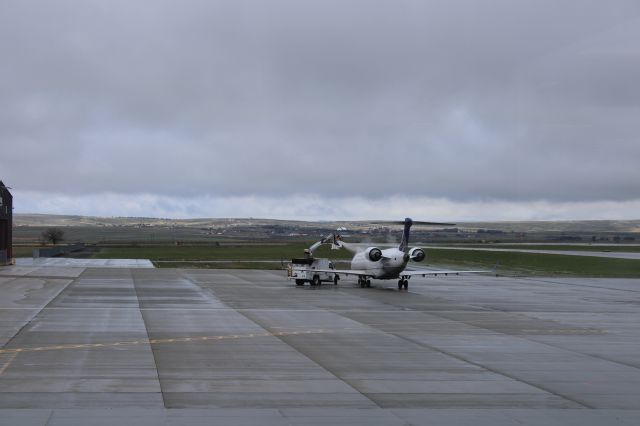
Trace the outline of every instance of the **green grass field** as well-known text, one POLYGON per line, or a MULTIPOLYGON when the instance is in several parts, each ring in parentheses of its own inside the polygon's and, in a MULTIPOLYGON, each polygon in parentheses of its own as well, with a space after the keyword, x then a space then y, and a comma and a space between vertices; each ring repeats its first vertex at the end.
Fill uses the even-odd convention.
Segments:
MULTIPOLYGON (((495 248, 537 249, 544 250, 557 249, 559 254, 543 254, 512 252, 499 252, 468 250, 452 250, 432 248, 426 249, 427 257, 426 265, 430 267, 443 267, 457 269, 479 268, 490 269, 498 262, 498 273, 504 275, 604 277, 627 277, 640 278, 640 261, 635 260, 563 255, 560 249, 585 251, 588 247, 593 250, 628 251, 615 249, 632 249, 624 246, 599 247, 579 246, 510 246, 500 245, 495 248)), ((126 258, 135 259, 149 259, 159 268, 197 268, 280 269, 294 257, 301 257, 305 248, 309 247, 310 242, 290 242, 288 243, 222 243, 218 246, 132 245, 110 246, 96 246, 90 257, 102 259, 126 258)), ((349 261, 353 255, 345 250, 330 250, 328 246, 322 246, 314 255, 338 261, 349 261)), ((14 246, 14 257, 31 257, 33 246, 14 246)), ((341 264, 339 268, 349 268, 348 264, 341 264)))
POLYGON ((510 249, 529 250, 542 250, 565 251, 582 251, 605 252, 640 252, 640 246, 626 245, 621 244, 617 245, 598 246, 590 245, 542 245, 520 244, 451 244, 451 246, 462 247, 485 248, 510 249))
POLYGON ((203 262, 175 261, 177 262, 169 261, 152 261, 155 266, 159 268, 173 268, 196 269, 250 269, 273 270, 280 270, 285 269, 288 262, 272 261, 274 262, 230 261, 203 262))
MULTIPOLYGON (((223 244, 219 246, 154 246, 132 247, 105 247, 92 257, 105 259, 114 258, 128 258, 149 259, 153 261, 196 261, 219 260, 264 261, 268 260, 277 261, 283 260, 288 261, 294 257, 302 257, 304 249, 309 247, 310 243, 280 243, 276 244, 243 244, 239 245, 229 244, 223 244)), ((345 250, 331 250, 326 245, 314 252, 317 257, 326 257, 338 259, 346 259, 351 258, 351 254, 345 250)))
POLYGON ((640 261, 636 260, 604 258, 600 257, 526 253, 516 252, 499 252, 466 250, 427 249, 427 263, 434 265, 445 265, 462 268, 489 267, 498 264, 498 273, 502 274, 560 276, 603 277, 631 277, 640 278, 640 261))
MULTIPOLYGON (((623 259, 613 259, 596 257, 510 252, 490 252, 467 250, 427 249, 427 265, 431 267, 472 268, 483 268, 490 269, 498 262, 498 274, 509 275, 564 276, 601 277, 640 277, 640 261, 623 259)), ((293 257, 301 257, 304 248, 308 247, 310 243, 283 243, 279 244, 262 244, 222 245, 218 247, 200 247, 196 246, 112 247, 103 248, 93 257, 98 258, 144 258, 155 262, 157 267, 213 268, 281 269, 282 262, 286 263, 293 257)), ((316 257, 326 257, 336 260, 349 260, 353 255, 345 250, 333 251, 324 246, 315 252, 316 257)))

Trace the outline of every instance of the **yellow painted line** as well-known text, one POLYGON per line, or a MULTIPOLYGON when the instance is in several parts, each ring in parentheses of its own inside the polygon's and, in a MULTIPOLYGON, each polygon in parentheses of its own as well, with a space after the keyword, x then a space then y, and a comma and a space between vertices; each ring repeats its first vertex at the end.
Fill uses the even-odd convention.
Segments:
MULTIPOLYGON (((176 338, 141 340, 96 343, 80 344, 73 344, 33 347, 29 347, 0 349, 0 354, 13 354, 14 356, 21 352, 32 352, 73 349, 82 349, 103 348, 138 345, 143 344, 165 344, 182 342, 224 340, 225 339, 239 339, 261 337, 268 337, 292 335, 305 334, 315 334, 324 333, 327 331, 320 329, 310 330, 290 332, 264 333, 253 333, 242 335, 238 334, 230 335, 200 336, 195 336, 176 338)), ((5 370, 1 369, 0 374, 5 370)))
MULTIPOLYGON (((6 359, 0 368, 0 377, 15 359, 21 350, 7 355, 6 359)), ((0 362, 2 362, 2 360, 0 357, 0 362)))

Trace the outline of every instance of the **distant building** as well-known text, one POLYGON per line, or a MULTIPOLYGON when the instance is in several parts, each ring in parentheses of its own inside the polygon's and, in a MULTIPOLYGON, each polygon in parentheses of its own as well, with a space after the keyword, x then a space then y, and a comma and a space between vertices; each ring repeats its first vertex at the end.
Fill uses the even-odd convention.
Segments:
POLYGON ((0 180, 0 265, 4 265, 11 264, 13 260, 12 243, 12 212, 13 208, 12 201, 12 196, 7 187, 0 180))

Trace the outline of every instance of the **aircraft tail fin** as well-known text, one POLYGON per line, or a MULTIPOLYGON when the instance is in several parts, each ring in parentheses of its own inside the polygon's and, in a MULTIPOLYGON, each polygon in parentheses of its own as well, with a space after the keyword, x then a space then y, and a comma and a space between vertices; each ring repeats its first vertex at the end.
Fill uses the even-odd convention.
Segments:
POLYGON ((413 223, 412 219, 410 218, 405 218, 404 223, 404 227, 403 234, 401 242, 399 246, 399 250, 404 252, 408 252, 409 246, 410 233, 410 229, 413 223))

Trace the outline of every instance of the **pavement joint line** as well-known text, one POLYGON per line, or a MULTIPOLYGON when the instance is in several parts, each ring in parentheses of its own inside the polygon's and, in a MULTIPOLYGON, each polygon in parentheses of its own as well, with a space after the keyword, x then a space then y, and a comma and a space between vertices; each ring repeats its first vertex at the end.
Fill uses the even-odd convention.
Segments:
POLYGON ((489 366, 480 362, 473 361, 464 356, 451 351, 412 338, 398 333, 389 333, 395 336, 420 346, 428 348, 467 363, 481 368, 492 373, 506 377, 517 382, 523 383, 527 385, 547 393, 582 406, 583 408, 594 409, 594 406, 565 395, 548 388, 521 378, 514 375, 489 366))
MULTIPOLYGON (((383 332, 412 343, 419 346, 427 348, 456 359, 510 379, 525 384, 579 405, 585 408, 593 409, 594 407, 590 404, 560 393, 541 385, 533 383, 511 374, 491 367, 483 363, 474 361, 465 356, 443 348, 436 345, 429 344, 411 337, 402 332, 392 331, 387 331, 373 327, 373 329, 383 332)), ((442 319, 465 324, 468 326, 484 330, 488 329, 478 325, 470 324, 463 320, 454 320, 444 317, 439 316, 437 312, 429 312, 428 314, 438 317, 442 319)), ((365 321, 349 318, 365 326, 370 325, 365 321)), ((503 331, 498 331, 498 333, 509 336, 513 336, 503 331)), ((526 339, 526 336, 515 336, 521 337, 526 339)), ((424 310, 420 312, 426 313, 424 310)))
POLYGON ((11 338, 6 341, 4 345, 0 349, 0 356, 5 353, 13 354, 0 370, 0 376, 6 370, 15 359, 19 353, 24 351, 22 347, 15 350, 5 349, 7 345, 11 344, 18 335, 28 328, 33 321, 37 317, 67 289, 74 281, 74 279, 62 279, 67 281, 53 296, 44 306, 37 307, 35 308, 36 312, 31 316, 29 320, 24 323, 11 338))
POLYGON ((590 329, 528 329, 524 329, 520 330, 514 329, 513 332, 518 332, 530 334, 609 334, 608 330, 590 329))
MULTIPOLYGON (((564 346, 539 339, 550 334, 551 333, 527 333, 517 334, 515 329, 512 333, 504 330, 494 330, 486 327, 487 324, 473 324, 463 319, 453 320, 454 321, 460 322, 469 326, 509 336, 517 337, 554 348, 559 349, 605 361, 636 369, 640 368, 636 365, 591 353, 581 353, 564 346)), ((579 401, 568 398, 558 394, 558 396, 571 400, 588 408, 594 408, 587 404, 579 401)), ((446 319, 446 317, 441 317, 442 313, 432 312, 430 315, 446 319)), ((595 334, 608 334, 607 330, 603 330, 605 333, 592 333, 595 334)), ((533 385, 548 392, 548 390, 539 386, 533 385)), ((477 364, 484 368, 489 368, 481 364, 477 364)), ((527 316, 526 312, 519 315, 527 316)), ((460 358, 466 362, 470 362, 463 358, 460 358)), ((499 373, 509 377, 511 377, 504 373, 499 373)), ((589 330, 598 330, 596 329, 586 329, 589 330)), ((514 377, 516 380, 521 380, 514 377)), ((408 338, 407 338, 407 340, 413 340, 408 338)))
MULTIPOLYGON (((57 350, 80 349, 103 348, 125 346, 130 346, 144 344, 159 344, 176 343, 198 341, 206 341, 232 339, 240 339, 260 337, 272 337, 292 335, 311 334, 322 334, 328 332, 323 329, 311 329, 313 330, 293 331, 290 332, 258 333, 226 335, 202 336, 196 336, 172 338, 160 339, 149 339, 126 341, 102 343, 72 344, 32 347, 27 347, 0 349, 0 355, 5 354, 14 354, 14 356, 22 352, 36 352, 57 350)), ((1 374, 4 369, 0 369, 1 374)))
POLYGON ((526 281, 530 281, 541 282, 547 284, 560 284, 564 285, 581 287, 594 288, 606 290, 620 291, 627 292, 637 293, 639 290, 628 289, 624 289, 601 286, 595 285, 565 282, 559 283, 552 278, 546 278, 524 277, 520 277, 521 280, 526 281))
MULTIPOLYGON (((295 346, 290 342, 285 339, 279 339, 285 344, 314 363, 337 379, 344 383, 378 408, 382 408, 382 406, 368 394, 362 391, 349 380, 343 377, 336 371, 330 368, 324 363, 321 362, 309 352, 295 346)), ((237 312, 263 329, 268 330, 269 326, 247 314, 251 312, 251 310, 238 309, 237 312)), ((283 337, 289 335, 282 332, 266 332, 274 336, 283 337)), ((302 331, 300 332, 293 332, 290 334, 312 334, 308 331, 302 331)), ((348 329, 348 327, 342 327, 344 328, 334 329, 332 332, 339 330, 343 331, 348 329)))
POLYGON ((608 358, 608 357, 589 352, 583 353, 578 352, 573 349, 559 345, 559 344, 543 340, 537 340, 546 336, 539 334, 531 334, 529 335, 523 335, 517 336, 527 340, 548 346, 556 349, 560 349, 566 351, 593 358, 606 361, 612 363, 621 365, 635 369, 640 369, 640 367, 637 365, 619 360, 608 358))

